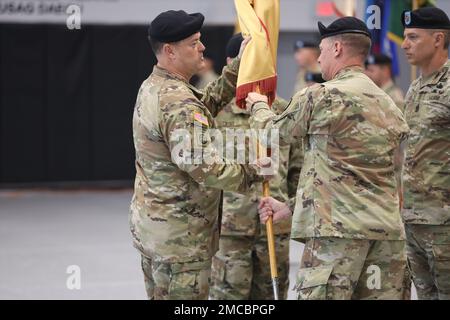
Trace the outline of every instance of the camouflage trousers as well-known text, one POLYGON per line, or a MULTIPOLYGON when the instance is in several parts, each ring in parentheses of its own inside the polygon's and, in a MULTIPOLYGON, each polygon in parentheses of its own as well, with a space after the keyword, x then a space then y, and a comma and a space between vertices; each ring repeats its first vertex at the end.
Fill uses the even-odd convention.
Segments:
MULTIPOLYGON (((210 299, 215 300, 267 300, 274 299, 267 244, 267 240, 265 236, 227 236, 221 235, 219 245, 219 250, 213 258, 210 295, 210 299)), ((280 299, 286 299, 289 282, 289 235, 275 235, 275 248, 278 268, 279 294, 280 299)))
POLYGON ((401 300, 404 294, 403 287, 405 275, 406 259, 405 241, 386 241, 328 238, 313 238, 306 241, 295 288, 299 300, 332 299, 338 300, 343 299, 394 299, 401 300))
POLYGON ((153 300, 208 300, 209 285, 211 270, 211 261, 207 261, 184 263, 167 263, 155 262, 146 257, 142 256, 142 266, 147 294, 149 299, 153 300))
POLYGON ((407 252, 413 281, 417 291, 418 299, 423 300, 450 300, 450 226, 438 225, 422 225, 406 224, 405 228, 407 237, 407 252))

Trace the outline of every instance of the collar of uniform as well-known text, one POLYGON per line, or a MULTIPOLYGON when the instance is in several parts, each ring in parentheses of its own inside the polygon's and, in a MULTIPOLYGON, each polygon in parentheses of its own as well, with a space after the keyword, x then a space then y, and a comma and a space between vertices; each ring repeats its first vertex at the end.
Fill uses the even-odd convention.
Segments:
POLYGON ((185 79, 181 76, 171 72, 167 70, 156 65, 155 65, 153 69, 153 73, 159 76, 163 77, 167 79, 171 79, 183 81, 183 82, 187 83, 186 79, 185 79))
POLYGON ((341 79, 353 73, 363 73, 363 68, 360 66, 347 66, 349 67, 345 67, 338 72, 332 80, 341 79))
POLYGON ((387 91, 389 89, 393 88, 395 84, 394 83, 392 80, 390 80, 384 84, 381 88, 383 91, 387 91))
POLYGON ((436 85, 441 79, 448 71, 450 68, 450 60, 447 60, 447 61, 441 68, 425 78, 422 76, 419 78, 420 82, 420 87, 422 88, 429 85, 436 85))
POLYGON ((168 79, 177 80, 183 82, 194 94, 199 100, 201 100, 203 96, 203 92, 190 84, 190 83, 185 80, 182 76, 172 73, 167 70, 156 65, 155 65, 153 69, 153 73, 164 78, 168 79))
POLYGON ((198 99, 201 100, 204 95, 204 91, 200 89, 197 88, 191 84, 190 83, 186 83, 187 87, 191 90, 198 99))

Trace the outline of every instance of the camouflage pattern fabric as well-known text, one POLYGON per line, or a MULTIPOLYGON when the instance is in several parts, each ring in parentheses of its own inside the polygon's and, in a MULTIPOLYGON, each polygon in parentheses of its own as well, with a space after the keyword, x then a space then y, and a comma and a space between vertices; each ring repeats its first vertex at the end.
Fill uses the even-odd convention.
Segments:
POLYGON ((299 300, 347 300, 351 299, 390 300, 398 300, 403 298, 403 278, 405 273, 406 263, 405 240, 396 241, 329 238, 311 238, 306 242, 300 268, 297 275, 297 282, 295 287, 299 300))
MULTIPOLYGON (((262 195, 262 184, 254 184, 248 193, 242 194, 224 191, 222 224, 219 250, 213 260, 211 298, 220 300, 243 299, 273 299, 265 225, 260 224, 257 209, 259 199, 262 195)), ((289 194, 296 191, 303 158, 301 147, 301 141, 291 145, 280 147, 280 161, 278 173, 270 182, 270 195, 281 201, 287 201, 289 194)), ((281 284, 280 296, 287 296, 289 263, 289 235, 291 227, 291 219, 274 222, 274 229, 277 261, 279 266, 279 280, 281 284)), ((221 111, 215 119, 219 128, 223 130, 224 137, 226 130, 233 129, 247 130, 251 127, 248 122, 249 116, 246 111, 237 107, 233 100, 230 104, 221 111)), ((279 114, 287 106, 287 102, 277 98, 271 108, 279 114)), ((237 148, 235 140, 226 142, 228 148, 237 148)), ((248 146, 245 151, 248 155, 248 146)))
POLYGON ((387 93, 392 99, 400 110, 404 112, 405 105, 405 101, 403 91, 397 86, 395 84, 392 80, 387 83, 380 88, 387 93))
POLYGON ((153 286, 153 298, 156 300, 207 300, 209 291, 209 285, 211 269, 211 261, 200 263, 168 263, 154 262, 143 256, 143 265, 150 266, 143 273, 152 272, 145 279, 146 288, 153 286))
MULTIPOLYGON (((210 299, 217 300, 274 300, 267 244, 267 238, 264 236, 221 236, 219 246, 219 250, 213 258, 210 295, 210 299)), ((277 260, 280 299, 286 299, 288 290, 289 280, 289 234, 275 236, 275 248, 277 260)))
MULTIPOLYGON (((262 195, 262 183, 252 185, 247 193, 243 194, 232 192, 224 192, 221 235, 231 235, 254 236, 260 234, 265 235, 265 228, 260 228, 259 217, 257 213, 257 206, 262 195)), ((270 195, 281 201, 287 201, 290 193, 295 193, 303 160, 300 140, 290 145, 281 146, 279 152, 279 165, 278 174, 270 180, 270 195)), ((225 138, 226 131, 231 129, 240 130, 238 129, 246 130, 250 129, 249 121, 249 115, 243 110, 236 106, 234 100, 220 112, 215 119, 217 125, 222 131, 225 138)), ((290 219, 279 221, 274 224, 274 234, 283 234, 290 233, 291 225, 290 219)), ((279 114, 287 106, 287 102, 277 98, 271 108, 279 114)), ((232 141, 226 141, 226 149, 234 148, 236 153, 238 147, 234 138, 232 141)), ((246 144, 239 147, 245 147, 246 160, 248 157, 248 138, 246 144)))
POLYGON ((410 224, 450 225, 450 84, 450 59, 440 70, 426 78, 421 77, 412 83, 406 97, 406 103, 405 116, 411 131, 408 141, 408 146, 406 158, 404 179, 405 189, 405 196, 404 207, 402 212, 405 223, 410 224))
POLYGON ((145 289, 146 289, 147 296, 149 300, 153 300, 154 298, 154 290, 155 284, 153 279, 153 275, 151 259, 142 255, 141 256, 141 265, 144 276, 145 289))
POLYGON ((450 300, 450 226, 444 225, 440 226, 413 224, 406 224, 407 244, 407 252, 413 280, 417 291, 418 299, 423 300, 450 300))
MULTIPOLYGON (((158 263, 211 263, 211 258, 218 247, 218 212, 221 189, 245 192, 250 186, 253 180, 259 180, 255 171, 248 166, 222 162, 219 152, 214 149, 208 129, 214 127, 213 117, 234 97, 239 59, 235 59, 230 65, 224 68, 222 76, 202 91, 197 90, 180 77, 156 66, 148 79, 144 81, 139 91, 133 117, 133 136, 136 153, 136 174, 134 194, 131 203, 129 221, 135 247, 145 256, 150 258, 153 264, 158 263), (213 161, 209 163, 203 160, 205 155, 209 155, 213 161)), ((155 288, 159 285, 155 279, 155 288)))
POLYGON ((289 143, 304 137, 304 162, 299 181, 292 224, 291 238, 300 240, 322 237, 332 237, 352 239, 385 240, 404 240, 405 236, 399 208, 399 199, 400 185, 396 178, 401 171, 401 165, 396 164, 394 154, 399 152, 401 143, 406 139, 409 130, 401 112, 395 105, 392 100, 365 75, 361 67, 349 67, 343 69, 330 81, 312 86, 295 95, 287 109, 277 117, 264 102, 255 103, 250 120, 252 128, 280 128, 280 142, 289 143))

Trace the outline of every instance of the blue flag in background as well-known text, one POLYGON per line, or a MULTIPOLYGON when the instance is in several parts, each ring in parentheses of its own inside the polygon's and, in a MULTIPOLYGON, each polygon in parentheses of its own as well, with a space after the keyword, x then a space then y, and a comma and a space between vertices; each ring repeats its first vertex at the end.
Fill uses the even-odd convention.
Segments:
POLYGON ((371 53, 382 53, 388 55, 392 60, 392 72, 394 76, 398 76, 400 71, 399 65, 398 50, 398 45, 388 37, 390 30, 389 30, 391 23, 391 14, 398 15, 398 19, 400 22, 400 14, 397 12, 392 13, 392 5, 391 1, 397 1, 395 2, 403 1, 407 2, 409 0, 366 0, 366 22, 372 13, 367 13, 367 8, 372 5, 375 5, 379 7, 381 12, 381 29, 371 29, 372 45, 371 53))
MULTIPOLYGON (((391 19, 391 15, 399 15, 398 16, 398 21, 400 21, 401 17, 399 12, 393 12, 391 0, 384 0, 384 3, 381 15, 382 16, 381 31, 380 42, 381 48, 381 52, 391 57, 392 61, 392 72, 394 76, 398 76, 400 72, 399 68, 398 47, 397 43, 391 40, 388 36, 390 31, 391 19)), ((396 19, 396 17, 392 16, 392 19, 396 19)), ((400 0, 393 0, 398 2, 400 0)))
MULTIPOLYGON (((369 29, 371 36, 372 42, 371 53, 381 53, 381 30, 379 29, 369 29)), ((378 6, 381 10, 381 16, 383 13, 384 0, 366 0, 365 21, 367 22, 372 13, 368 13, 367 10, 370 6, 374 5, 378 6)))

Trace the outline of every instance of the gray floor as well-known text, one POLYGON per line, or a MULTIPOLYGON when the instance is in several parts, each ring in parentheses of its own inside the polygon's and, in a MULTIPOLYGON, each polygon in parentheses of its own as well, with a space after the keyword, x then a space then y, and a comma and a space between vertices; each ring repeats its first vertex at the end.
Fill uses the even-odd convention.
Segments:
POLYGON ((122 192, 62 192, 0 193, 0 299, 146 299, 139 263, 139 256, 132 246, 128 227, 127 214, 131 191, 122 192), (70 275, 65 272, 70 265, 79 265, 81 272, 81 290, 69 290, 65 284, 70 275))
MULTIPOLYGON (((131 197, 131 189, 122 191, 87 192, 48 192, 0 191, 0 299, 146 299, 138 252, 132 247, 128 224, 128 208, 131 197), (80 267, 80 290, 67 288, 68 279, 74 278, 72 273, 67 273, 68 267, 74 265, 80 267)), ((291 265, 290 276, 292 289, 302 250, 302 245, 291 241, 291 265)), ((288 299, 295 299, 294 292, 290 289, 288 299)))

